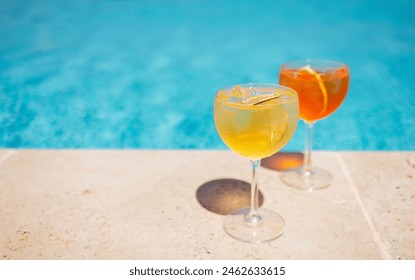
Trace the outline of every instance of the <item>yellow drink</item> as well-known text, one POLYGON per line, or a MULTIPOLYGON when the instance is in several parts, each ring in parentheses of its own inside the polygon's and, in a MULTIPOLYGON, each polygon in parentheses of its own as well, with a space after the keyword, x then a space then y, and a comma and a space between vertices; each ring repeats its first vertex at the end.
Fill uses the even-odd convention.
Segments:
POLYGON ((259 243, 271 241, 283 234, 285 225, 283 218, 273 211, 258 208, 258 188, 256 172, 262 158, 270 156, 280 150, 290 139, 296 128, 299 115, 299 109, 297 93, 291 89, 280 85, 252 83, 225 88, 216 93, 214 107, 214 120, 218 133, 226 145, 235 152, 250 159, 252 166, 251 201, 250 208, 243 208, 228 215, 224 223, 224 231, 237 240, 250 243, 259 243))
POLYGON ((223 141, 230 149, 243 156, 255 160, 270 156, 280 150, 291 138, 297 126, 299 111, 296 91, 286 88, 274 88, 265 84, 260 87, 250 88, 243 85, 231 88, 220 90, 216 95, 214 107, 214 119, 217 131, 223 141))

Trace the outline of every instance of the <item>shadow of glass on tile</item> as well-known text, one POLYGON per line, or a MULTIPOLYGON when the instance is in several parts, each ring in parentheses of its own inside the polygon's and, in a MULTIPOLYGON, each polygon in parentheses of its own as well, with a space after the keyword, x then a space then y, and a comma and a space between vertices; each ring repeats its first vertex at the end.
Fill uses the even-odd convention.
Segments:
MULTIPOLYGON (((209 211, 218 214, 225 215, 242 208, 250 207, 250 183, 234 179, 224 178, 206 182, 197 189, 196 196, 200 205, 209 211)), ((264 199, 262 194, 259 190, 259 199, 258 203, 261 207, 264 199)))
POLYGON ((262 159, 261 164, 261 166, 270 169, 274 170, 281 171, 287 170, 300 167, 303 165, 304 158, 304 154, 300 152, 279 152, 269 157, 262 159))

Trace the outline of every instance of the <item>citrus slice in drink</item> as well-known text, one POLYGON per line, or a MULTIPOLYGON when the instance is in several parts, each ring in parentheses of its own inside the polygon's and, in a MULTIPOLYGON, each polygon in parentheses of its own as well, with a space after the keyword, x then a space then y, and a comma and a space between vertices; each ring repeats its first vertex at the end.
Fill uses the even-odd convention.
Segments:
POLYGON ((318 83, 318 84, 323 96, 323 107, 319 114, 322 114, 326 111, 328 102, 328 96, 326 88, 322 79, 320 75, 313 69, 312 69, 310 65, 307 65, 303 67, 299 70, 303 70, 309 73, 315 77, 318 83))
POLYGON ((282 96, 282 94, 280 93, 273 93, 275 94, 262 95, 254 96, 250 97, 242 102, 246 105, 257 105, 265 103, 269 101, 274 100, 282 96))
POLYGON ((283 139, 286 134, 288 129, 289 119, 288 115, 284 108, 282 107, 277 107, 274 111, 275 122, 271 127, 271 137, 270 141, 272 146, 273 144, 274 143, 278 143, 283 139))

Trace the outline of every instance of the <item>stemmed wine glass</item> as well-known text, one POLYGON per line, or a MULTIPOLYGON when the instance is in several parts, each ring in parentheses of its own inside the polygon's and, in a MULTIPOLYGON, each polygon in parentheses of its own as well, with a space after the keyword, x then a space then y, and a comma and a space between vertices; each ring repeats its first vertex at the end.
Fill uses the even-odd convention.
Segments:
POLYGON ((282 65, 280 69, 279 84, 292 88, 297 91, 300 105, 300 118, 305 122, 306 132, 304 159, 304 163, 302 167, 284 172, 281 176, 281 180, 288 185, 297 189, 311 191, 328 187, 332 184, 332 175, 325 170, 312 166, 311 159, 313 128, 315 123, 331 114, 341 105, 345 98, 348 91, 350 78, 349 67, 345 64, 340 62, 323 60, 309 60, 304 60, 289 62, 282 65))
POLYGON ((214 110, 214 119, 216 128, 220 137, 229 148, 240 155, 249 159, 252 165, 251 200, 250 208, 241 209, 228 215, 224 223, 224 231, 237 240, 250 243, 260 243, 273 240, 283 234, 285 225, 283 218, 275 212, 266 209, 258 208, 257 168, 260 164, 261 159, 269 156, 280 150, 291 138, 297 126, 299 114, 299 109, 297 93, 292 89, 282 86, 271 84, 250 83, 233 86, 219 90, 215 95, 214 110))

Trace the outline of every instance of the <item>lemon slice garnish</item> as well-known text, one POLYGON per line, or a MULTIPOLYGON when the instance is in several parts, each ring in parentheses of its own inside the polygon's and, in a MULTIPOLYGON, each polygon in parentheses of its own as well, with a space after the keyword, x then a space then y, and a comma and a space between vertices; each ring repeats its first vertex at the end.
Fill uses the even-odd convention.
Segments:
POLYGON ((270 139, 271 143, 279 143, 281 140, 285 135, 287 133, 289 121, 289 117, 287 113, 283 108, 284 107, 279 107, 276 113, 278 117, 275 126, 271 127, 271 135, 270 139))
POLYGON ((316 77, 318 83, 320 88, 323 95, 323 108, 319 114, 322 114, 327 108, 328 100, 328 96, 327 91, 324 85, 323 81, 318 73, 313 69, 312 69, 310 65, 307 65, 303 67, 299 70, 304 70, 316 77))
POLYGON ((243 102, 246 105, 258 105, 278 98, 282 96, 282 94, 280 93, 273 93, 275 94, 265 95, 260 95, 251 97, 247 99, 243 102))

